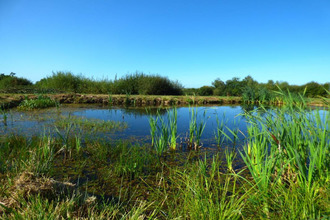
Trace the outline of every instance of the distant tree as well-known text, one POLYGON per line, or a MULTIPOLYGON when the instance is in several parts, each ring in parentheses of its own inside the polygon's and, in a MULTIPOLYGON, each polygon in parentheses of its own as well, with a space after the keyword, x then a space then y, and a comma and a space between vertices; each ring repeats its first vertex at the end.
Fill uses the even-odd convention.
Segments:
POLYGON ((210 86, 204 86, 200 88, 198 94, 202 96, 208 96, 213 95, 213 90, 214 88, 210 86))
POLYGON ((240 96, 242 94, 242 90, 241 83, 238 77, 233 77, 231 80, 227 80, 226 83, 226 87, 225 91, 227 96, 240 96))
POLYGON ((7 75, 3 73, 0 74, 0 89, 15 89, 19 87, 25 86, 29 86, 33 84, 32 83, 30 80, 20 77, 15 77, 16 73, 11 72, 9 75, 7 75))
POLYGON ((226 87, 225 83, 221 80, 219 79, 221 78, 217 78, 216 80, 212 82, 213 88, 214 86, 213 94, 218 96, 222 96, 225 95, 225 91, 226 87))
POLYGON ((327 95, 327 93, 324 87, 317 83, 313 81, 311 82, 310 82, 306 84, 305 83, 306 91, 306 96, 310 97, 325 96, 327 95))
POLYGON ((275 82, 272 80, 268 80, 268 81, 265 86, 268 90, 275 90, 276 88, 275 82))

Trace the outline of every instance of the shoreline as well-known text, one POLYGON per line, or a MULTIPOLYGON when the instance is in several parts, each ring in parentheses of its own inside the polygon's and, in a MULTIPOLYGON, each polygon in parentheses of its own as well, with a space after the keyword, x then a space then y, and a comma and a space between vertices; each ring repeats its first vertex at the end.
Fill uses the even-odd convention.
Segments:
MULTIPOLYGON (((97 104, 117 106, 187 106, 192 104, 203 105, 212 105, 235 104, 244 104, 242 97, 222 96, 172 96, 164 95, 166 96, 156 95, 115 95, 93 94, 43 94, 57 101, 61 104, 97 104)), ((38 95, 32 94, 0 94, 0 104, 1 108, 9 109, 17 107, 25 98, 34 99, 38 97, 38 95)), ((319 107, 326 106, 321 98, 307 98, 307 105, 319 107)), ((283 102, 278 102, 276 103, 272 103, 269 105, 283 105, 283 102)), ((262 103, 255 102, 253 103, 245 103, 248 104, 255 104, 257 105, 262 103)))

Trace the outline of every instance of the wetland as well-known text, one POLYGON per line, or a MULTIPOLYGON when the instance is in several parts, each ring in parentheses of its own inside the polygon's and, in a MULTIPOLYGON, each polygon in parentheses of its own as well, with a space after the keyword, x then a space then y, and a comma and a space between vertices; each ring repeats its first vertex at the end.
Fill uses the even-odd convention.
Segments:
POLYGON ((309 108, 302 102, 298 104, 288 98, 288 105, 282 106, 229 105, 141 107, 92 104, 63 104, 48 108, 33 110, 25 110, 20 107, 2 111, 0 118, 0 167, 0 215, 4 218, 36 218, 40 216, 52 218, 143 219, 147 218, 170 219, 244 219, 267 218, 273 219, 304 218, 320 219, 329 217, 329 185, 330 181, 329 168, 329 112, 327 107, 309 108))

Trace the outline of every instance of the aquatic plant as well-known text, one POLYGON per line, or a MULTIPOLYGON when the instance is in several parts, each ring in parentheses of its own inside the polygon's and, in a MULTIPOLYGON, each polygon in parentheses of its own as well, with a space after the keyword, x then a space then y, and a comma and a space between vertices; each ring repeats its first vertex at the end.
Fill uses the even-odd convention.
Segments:
POLYGON ((191 107, 189 107, 190 120, 189 123, 189 143, 188 143, 190 148, 194 148, 196 149, 200 147, 200 140, 206 125, 206 112, 204 109, 203 118, 204 119, 200 119, 198 123, 198 113, 197 108, 191 107))
POLYGON ((127 128, 127 124, 123 122, 112 121, 108 121, 99 119, 94 119, 81 117, 73 116, 69 115, 68 117, 60 117, 55 120, 51 125, 52 127, 53 125, 59 128, 63 129, 68 126, 73 125, 77 129, 85 130, 89 132, 108 132, 121 131, 127 128))
POLYGON ((26 97, 26 99, 22 101, 18 107, 18 109, 23 110, 30 110, 43 108, 54 107, 58 107, 59 105, 59 103, 55 100, 43 95, 39 95, 36 99, 30 99, 26 97))
POLYGON ((164 215, 169 219, 173 219, 177 216, 183 216, 188 219, 200 219, 201 217, 207 219, 240 219, 243 215, 242 210, 244 210, 245 202, 249 194, 241 190, 243 189, 238 189, 237 180, 240 178, 236 175, 222 175, 219 170, 220 162, 215 155, 210 163, 205 160, 200 160, 196 163, 191 164, 182 171, 178 169, 171 169, 170 181, 177 190, 175 195, 171 195, 170 192, 159 190, 158 189, 157 194, 164 194, 163 197, 168 197, 171 199, 166 200, 165 203, 168 210, 164 215), (219 181, 220 178, 224 181, 219 181))
POLYGON ((225 125, 228 121, 225 116, 225 112, 222 117, 221 124, 218 117, 218 115, 216 115, 216 119, 217 127, 214 133, 215 133, 215 139, 218 147, 221 147, 223 144, 226 138, 224 134, 225 130, 224 132, 225 125))
POLYGON ((26 170, 31 172, 35 175, 47 174, 51 169, 53 165, 53 161, 55 157, 56 151, 55 153, 54 139, 49 136, 43 135, 43 136, 40 140, 38 145, 33 149, 30 152, 30 156, 27 160, 22 162, 26 165, 26 170))
POLYGON ((149 121, 151 138, 152 142, 151 144, 155 149, 157 153, 158 156, 160 156, 169 148, 173 150, 177 149, 176 148, 178 135, 177 137, 177 110, 178 109, 174 108, 170 110, 167 110, 167 118, 162 117, 160 114, 159 109, 157 111, 157 116, 155 117, 151 115, 149 117, 149 121))
POLYGON ((230 172, 234 172, 233 166, 233 162, 236 157, 237 153, 236 155, 235 149, 233 149, 229 150, 228 147, 225 150, 225 155, 227 166, 227 170, 230 172))
POLYGON ((7 120, 8 116, 7 115, 7 111, 5 109, 1 108, 0 107, 0 112, 2 115, 4 126, 7 126, 7 120))
POLYGON ((148 119, 150 127, 151 143, 152 146, 154 146, 155 142, 155 137, 157 130, 157 126, 158 116, 154 117, 150 115, 148 119))
POLYGON ((112 94, 110 92, 109 94, 108 101, 108 105, 111 106, 112 106, 113 102, 112 94))
POLYGON ((322 118, 319 112, 308 112, 303 104, 305 100, 297 101, 290 96, 283 95, 287 105, 283 108, 277 108, 267 112, 267 115, 263 116, 246 112, 244 115, 250 124, 248 131, 248 144, 244 147, 244 151, 240 153, 254 180, 259 192, 257 201, 263 206, 263 213, 267 216, 271 216, 271 206, 279 199, 279 196, 270 201, 271 194, 275 192, 284 196, 284 202, 293 209, 295 202, 299 207, 301 213, 294 213, 301 218, 317 218, 318 214, 315 211, 318 198, 320 196, 319 192, 324 184, 330 180, 330 159, 325 155, 330 155, 329 145, 330 146, 328 127, 329 128, 329 114, 328 110, 322 118), (291 188, 289 189, 300 193, 295 197, 290 197, 281 191, 286 187, 291 188))
POLYGON ((170 149, 175 150, 176 148, 177 142, 176 142, 178 137, 177 134, 177 109, 175 107, 170 110, 167 111, 168 113, 169 126, 170 134, 170 149))

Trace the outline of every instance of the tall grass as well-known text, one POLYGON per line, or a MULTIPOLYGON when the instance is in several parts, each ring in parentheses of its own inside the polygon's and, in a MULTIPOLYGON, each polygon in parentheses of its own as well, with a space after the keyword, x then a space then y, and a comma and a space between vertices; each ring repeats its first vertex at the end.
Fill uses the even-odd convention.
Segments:
POLYGON ((177 110, 174 106, 174 108, 170 110, 167 110, 167 117, 162 117, 159 112, 159 109, 157 112, 157 116, 155 117, 151 115, 149 116, 149 120, 151 139, 151 144, 155 149, 159 157, 160 156, 168 149, 176 150, 178 134, 177 136, 177 110))
POLYGON ((171 109, 173 110, 168 110, 169 129, 170 131, 170 149, 174 150, 176 149, 177 141, 177 109, 175 108, 171 109))
POLYGON ((227 119, 226 121, 225 114, 223 114, 221 122, 219 120, 218 115, 216 115, 216 121, 217 125, 216 129, 214 133, 215 139, 218 147, 221 147, 223 144, 226 138, 224 134, 225 130, 223 129, 225 129, 225 125, 228 121, 227 119))
POLYGON ((7 111, 6 110, 1 108, 0 110, 0 114, 1 113, 4 126, 7 126, 7 120, 8 116, 7 115, 7 111))
POLYGON ((241 155, 251 174, 258 189, 258 197, 255 197, 256 201, 260 203, 265 216, 270 217, 275 215, 272 211, 273 207, 276 203, 281 201, 280 210, 284 209, 284 206, 290 207, 290 213, 297 218, 303 219, 310 218, 320 218, 319 213, 324 211, 319 205, 320 193, 329 183, 330 174, 329 169, 330 165, 329 160, 330 151, 329 130, 329 112, 327 111, 322 117, 318 111, 306 112, 303 99, 299 102, 289 95, 282 94, 286 101, 287 105, 283 108, 277 108, 267 112, 266 116, 249 113, 244 114, 250 124, 248 131, 249 140, 241 155), (286 193, 290 193, 287 188, 299 194, 293 197, 286 193))
POLYGON ((206 125, 206 111, 204 110, 202 117, 201 119, 199 116, 198 111, 196 107, 189 107, 190 120, 189 123, 189 143, 188 143, 190 148, 198 149, 201 145, 201 144, 200 140, 206 125))
POLYGON ((237 182, 238 176, 232 175, 224 175, 220 173, 219 168, 221 164, 218 156, 214 156, 211 162, 207 162, 206 159, 197 161, 182 170, 178 169, 173 169, 169 177, 175 191, 172 195, 170 191, 165 191, 160 188, 156 193, 169 198, 165 202, 168 211, 164 212, 164 217, 168 219, 173 219, 179 217, 186 219, 238 219, 242 218, 242 212, 248 193, 245 193, 237 187, 237 182))

